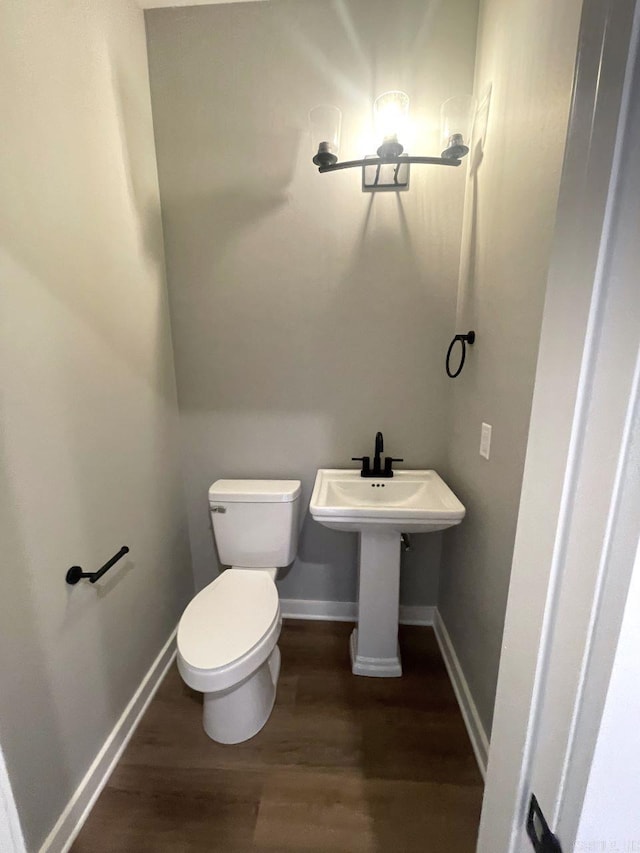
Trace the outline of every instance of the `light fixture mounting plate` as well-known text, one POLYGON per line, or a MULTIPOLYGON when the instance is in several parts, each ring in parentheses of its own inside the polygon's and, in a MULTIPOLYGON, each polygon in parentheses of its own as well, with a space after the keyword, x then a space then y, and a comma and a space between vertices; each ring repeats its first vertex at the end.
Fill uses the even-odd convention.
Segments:
POLYGON ((375 164, 362 166, 362 192, 392 191, 396 192, 408 190, 410 181, 410 162, 403 162, 404 158, 409 156, 405 154, 398 157, 393 161, 380 163, 377 155, 369 155, 363 158, 376 160, 375 164))

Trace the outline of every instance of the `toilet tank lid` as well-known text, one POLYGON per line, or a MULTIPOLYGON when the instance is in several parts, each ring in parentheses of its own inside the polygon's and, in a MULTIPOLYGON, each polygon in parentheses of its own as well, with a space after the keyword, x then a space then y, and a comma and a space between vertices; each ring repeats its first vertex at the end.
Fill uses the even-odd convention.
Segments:
POLYGON ((291 502, 297 499, 301 492, 301 482, 297 480, 251 480, 221 479, 214 482, 209 489, 209 503, 233 502, 258 503, 291 502))

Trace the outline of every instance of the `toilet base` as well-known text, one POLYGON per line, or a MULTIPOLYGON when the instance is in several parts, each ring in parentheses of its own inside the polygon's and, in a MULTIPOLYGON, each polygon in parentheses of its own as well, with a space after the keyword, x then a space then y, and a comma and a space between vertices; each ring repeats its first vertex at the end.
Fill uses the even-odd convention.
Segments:
POLYGON ((214 741, 225 744, 233 744, 245 741, 256 735, 266 723, 271 713, 275 701, 277 684, 280 668, 280 652, 277 644, 268 659, 248 678, 240 684, 221 692, 204 694, 203 725, 206 734, 214 741))

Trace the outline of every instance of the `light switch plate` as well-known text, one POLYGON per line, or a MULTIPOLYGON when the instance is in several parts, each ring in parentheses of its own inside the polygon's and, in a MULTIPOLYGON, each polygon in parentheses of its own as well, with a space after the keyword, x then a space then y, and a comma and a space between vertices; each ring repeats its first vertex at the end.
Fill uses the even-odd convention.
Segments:
POLYGON ((490 448, 491 442, 492 426, 483 422, 481 429, 481 435, 480 448, 479 452, 481 456, 488 460, 490 456, 490 448))

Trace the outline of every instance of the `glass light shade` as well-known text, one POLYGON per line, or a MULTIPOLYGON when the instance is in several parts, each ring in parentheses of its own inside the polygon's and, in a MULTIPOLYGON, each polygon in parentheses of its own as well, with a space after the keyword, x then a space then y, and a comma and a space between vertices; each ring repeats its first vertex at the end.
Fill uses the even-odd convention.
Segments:
POLYGON ((463 156, 468 153, 471 138, 472 126, 475 110, 475 99, 469 95, 451 97, 441 105, 441 138, 444 149, 441 156, 458 157, 463 156))
POLYGON ((316 165, 328 165, 337 161, 340 141, 342 113, 337 107, 329 105, 318 105, 309 112, 309 121, 313 153, 313 160, 316 165))
POLYGON ((397 142, 406 128, 410 103, 408 95, 401 91, 394 90, 384 93, 377 97, 374 103, 374 120, 377 138, 383 142, 397 142))

